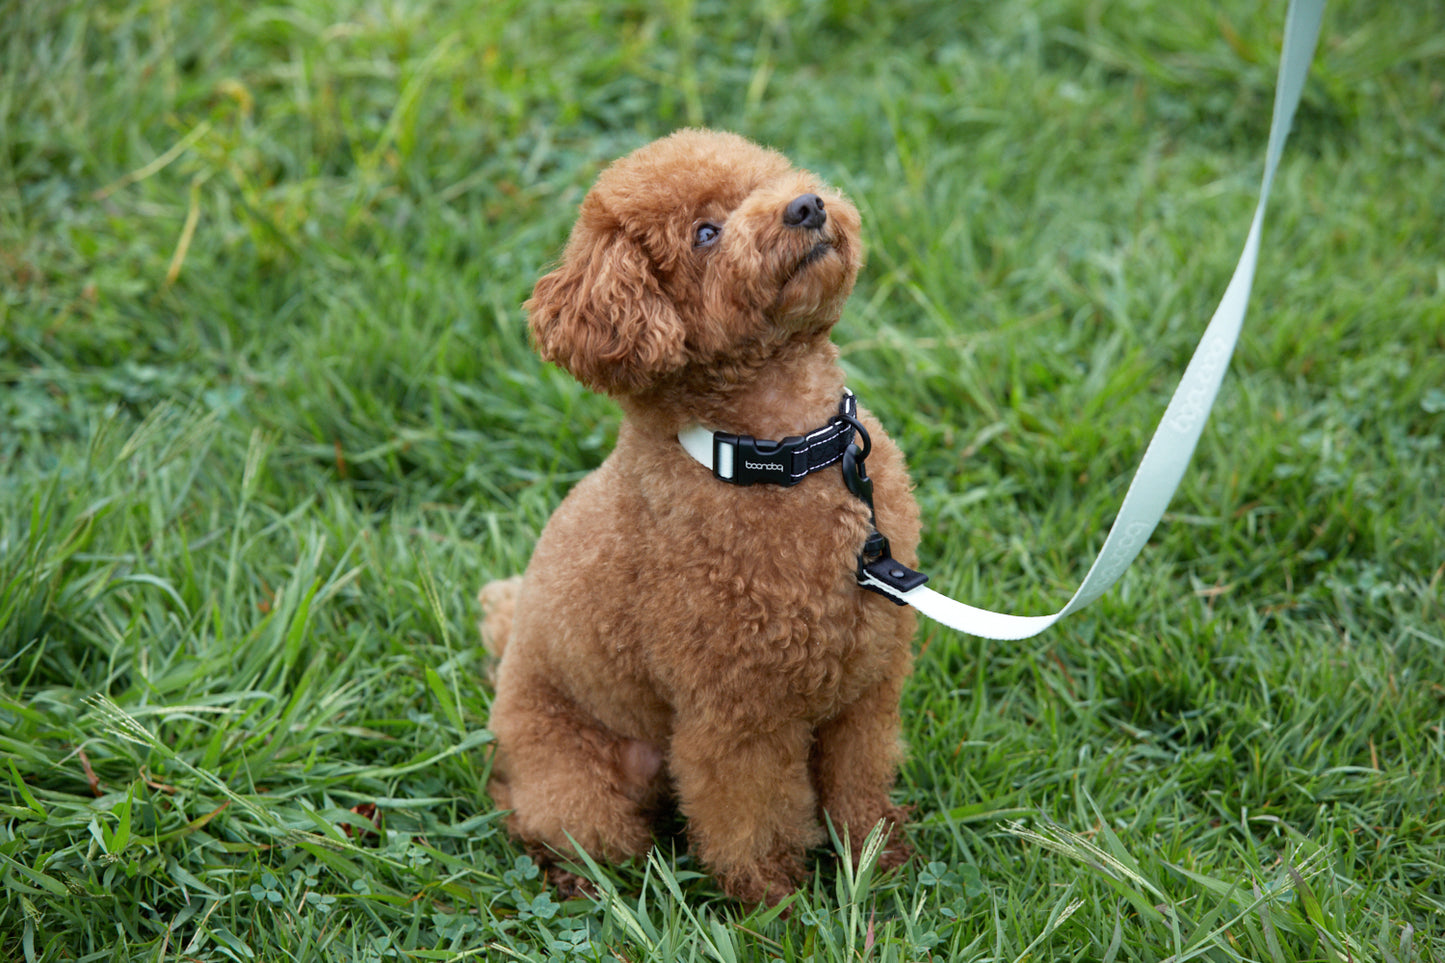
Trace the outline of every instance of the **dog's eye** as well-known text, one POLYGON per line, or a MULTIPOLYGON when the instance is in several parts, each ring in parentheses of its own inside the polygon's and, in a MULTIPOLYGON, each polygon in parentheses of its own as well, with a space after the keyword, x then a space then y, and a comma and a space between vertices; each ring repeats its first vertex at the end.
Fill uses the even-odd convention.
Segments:
POLYGON ((721 233, 721 227, 711 223, 703 223, 698 225, 695 231, 694 246, 699 248, 709 246, 716 242, 721 233))

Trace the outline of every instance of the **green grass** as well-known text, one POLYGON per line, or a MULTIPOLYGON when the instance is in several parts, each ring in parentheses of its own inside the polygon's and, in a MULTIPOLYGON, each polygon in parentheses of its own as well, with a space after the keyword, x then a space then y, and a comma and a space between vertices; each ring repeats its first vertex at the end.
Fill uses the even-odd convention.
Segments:
POLYGON ((847 189, 864 213, 871 258, 837 333, 852 384, 908 452, 929 526, 922 554, 939 587, 976 604, 1033 614, 1057 609, 1080 579, 1238 253, 1257 186, 1283 19, 1283 4, 809 2, 535 3, 0 1, 0 943, 3 960, 1089 960, 1445 961, 1445 542, 1441 522, 1445 475, 1445 10, 1437 4, 1334 4, 1274 194, 1249 324, 1196 459, 1153 542, 1111 594, 1038 639, 1010 645, 924 627, 904 709, 911 751, 897 795, 916 810, 917 864, 893 876, 853 872, 824 855, 788 919, 726 903, 686 853, 599 872, 604 897, 557 906, 507 840, 486 797, 488 700, 472 599, 483 580, 520 571, 551 508, 610 448, 617 409, 535 360, 519 305, 562 242, 581 196, 605 161, 679 125, 708 122, 769 142, 847 189))

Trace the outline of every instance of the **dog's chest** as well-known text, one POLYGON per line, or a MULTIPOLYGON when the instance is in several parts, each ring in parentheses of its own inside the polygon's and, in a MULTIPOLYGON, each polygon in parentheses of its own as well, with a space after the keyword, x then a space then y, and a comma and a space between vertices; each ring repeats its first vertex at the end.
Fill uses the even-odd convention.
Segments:
POLYGON ((883 676, 894 659, 897 633, 889 631, 891 605, 859 588, 855 576, 857 555, 869 531, 866 508, 834 479, 819 478, 792 489, 738 489, 710 484, 669 505, 653 507, 652 556, 663 561, 657 567, 658 588, 677 601, 678 619, 664 644, 694 649, 698 662, 714 673, 711 683, 721 689, 769 693, 781 712, 824 719, 883 676))

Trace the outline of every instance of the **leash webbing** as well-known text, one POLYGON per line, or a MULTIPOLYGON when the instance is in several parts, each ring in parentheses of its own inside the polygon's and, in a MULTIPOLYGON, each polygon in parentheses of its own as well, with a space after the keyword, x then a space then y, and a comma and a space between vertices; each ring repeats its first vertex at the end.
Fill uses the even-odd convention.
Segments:
POLYGON ((1215 399, 1243 323, 1259 253, 1263 217, 1272 182, 1312 60, 1321 24, 1324 0, 1291 0, 1287 12, 1279 72, 1260 194, 1240 259, 1222 298, 1148 446, 1100 552, 1074 596, 1054 615, 1028 617, 994 612, 960 603, 923 586, 902 592, 867 574, 859 580, 863 585, 913 607, 926 616, 963 633, 992 639, 1015 640, 1033 636, 1098 598, 1122 575, 1155 530, 1187 467, 1215 399))

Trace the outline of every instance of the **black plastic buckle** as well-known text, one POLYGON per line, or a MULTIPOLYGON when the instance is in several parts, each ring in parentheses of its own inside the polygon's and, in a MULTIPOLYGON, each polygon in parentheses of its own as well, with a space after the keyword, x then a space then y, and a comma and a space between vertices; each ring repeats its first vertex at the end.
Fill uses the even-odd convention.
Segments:
POLYGON ((751 436, 716 432, 713 437, 714 455, 714 476, 736 485, 747 487, 758 482, 788 487, 798 484, 808 474, 804 451, 806 439, 801 436, 791 436, 780 441, 760 441, 751 436), (732 477, 726 477, 718 471, 723 462, 721 453, 724 446, 731 449, 732 477))
POLYGON ((886 585, 896 592, 902 594, 925 584, 928 580, 928 576, 904 565, 887 554, 885 545, 885 554, 870 562, 865 560, 867 550, 859 557, 858 579, 861 587, 881 595, 900 606, 909 604, 877 586, 864 581, 865 575, 886 585))

